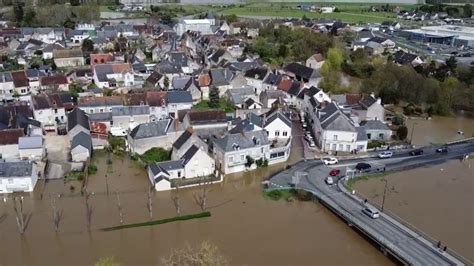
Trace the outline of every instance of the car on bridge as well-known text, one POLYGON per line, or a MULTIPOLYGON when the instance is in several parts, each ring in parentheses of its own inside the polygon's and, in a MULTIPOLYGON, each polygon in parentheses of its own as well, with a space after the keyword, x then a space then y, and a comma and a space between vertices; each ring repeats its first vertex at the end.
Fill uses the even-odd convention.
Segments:
POLYGON ((324 157, 323 156, 322 161, 325 165, 331 165, 336 164, 338 163, 338 159, 334 157, 324 157))
POLYGON ((391 158, 393 156, 393 152, 389 151, 382 151, 384 152, 380 152, 378 155, 379 158, 382 159, 387 158, 391 158))
POLYGON ((439 153, 446 153, 448 152, 448 148, 447 146, 443 146, 441 147, 436 149, 436 152, 439 153))
POLYGON ((366 172, 370 171, 371 167, 371 165, 367 163, 358 163, 355 167, 355 169, 361 172, 366 172))
POLYGON ((421 149, 415 149, 417 150, 410 151, 409 154, 410 156, 423 155, 423 150, 421 149))
POLYGON ((368 216, 373 219, 376 219, 380 217, 380 215, 378 211, 372 208, 368 207, 362 210, 362 212, 368 216))

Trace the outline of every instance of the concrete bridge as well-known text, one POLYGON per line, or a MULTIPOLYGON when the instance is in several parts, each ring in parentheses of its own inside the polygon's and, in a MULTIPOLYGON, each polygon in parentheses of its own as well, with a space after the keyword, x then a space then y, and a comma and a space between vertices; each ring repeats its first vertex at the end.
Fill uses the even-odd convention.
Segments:
POLYGON ((345 173, 350 173, 352 168, 359 162, 364 161, 382 170, 385 166, 386 171, 397 171, 441 163, 454 159, 460 159, 466 154, 474 153, 474 145, 472 141, 450 144, 448 153, 436 153, 434 146, 424 148, 424 154, 420 156, 408 156, 408 150, 397 154, 393 158, 387 159, 368 158, 340 161, 338 165, 331 167, 323 165, 320 161, 313 160, 297 163, 290 168, 274 175, 264 182, 267 190, 295 188, 304 190, 312 193, 326 206, 351 226, 367 236, 379 245, 384 254, 389 254, 404 264, 411 265, 472 265, 471 262, 449 249, 445 251, 437 247, 438 242, 405 221, 386 211, 382 212, 379 219, 371 219, 360 211, 368 205, 377 208, 374 204, 364 203, 364 199, 346 188, 344 183, 348 177, 345 173), (326 184, 324 180, 331 168, 339 168, 343 177, 338 180, 335 185, 330 186, 326 184))

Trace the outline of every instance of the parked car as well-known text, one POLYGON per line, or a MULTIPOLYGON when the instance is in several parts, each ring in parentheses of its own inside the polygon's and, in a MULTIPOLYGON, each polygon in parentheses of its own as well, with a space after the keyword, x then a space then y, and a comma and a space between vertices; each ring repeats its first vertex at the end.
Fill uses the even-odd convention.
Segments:
POLYGON ((367 163, 358 163, 355 167, 355 169, 359 171, 363 171, 365 172, 371 169, 371 165, 367 163))
POLYGON ((116 136, 118 136, 123 137, 127 135, 126 131, 124 130, 120 127, 111 127, 110 130, 111 135, 116 136))
POLYGON ((329 177, 326 177, 325 182, 329 185, 333 185, 334 184, 334 180, 331 176, 327 176, 329 177))
POLYGON ((385 152, 380 152, 378 155, 378 157, 382 159, 385 158, 391 158, 393 155, 394 154, 390 151, 383 151, 385 152))
POLYGON ((339 175, 340 171, 340 169, 334 168, 336 169, 332 169, 329 174, 331 176, 335 176, 339 175))
POLYGON ((307 123, 305 122, 303 122, 302 125, 303 128, 307 128, 307 123))
POLYGON ((448 148, 447 146, 443 146, 441 147, 436 149, 436 152, 439 153, 446 153, 448 152, 448 148))
POLYGON ((324 157, 323 156, 322 161, 325 165, 331 165, 336 164, 338 163, 338 159, 333 157, 324 157))
POLYGON ((362 212, 368 216, 373 219, 379 218, 380 216, 379 212, 376 210, 368 207, 362 210, 362 212))
POLYGON ((310 142, 314 139, 310 136, 306 135, 304 138, 306 139, 304 140, 308 140, 306 141, 310 142))
POLYGON ((309 145, 310 147, 314 147, 317 145, 313 142, 315 141, 310 140, 312 141, 309 141, 309 145))
POLYGON ((411 156, 421 155, 423 154, 423 150, 421 149, 415 149, 417 150, 410 151, 409 154, 411 156))

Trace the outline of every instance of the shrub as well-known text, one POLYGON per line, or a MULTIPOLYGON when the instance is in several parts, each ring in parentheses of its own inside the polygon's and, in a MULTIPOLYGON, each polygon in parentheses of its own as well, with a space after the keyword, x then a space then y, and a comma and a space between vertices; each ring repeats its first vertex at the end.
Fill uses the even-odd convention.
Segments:
POLYGON ((406 139, 408 134, 408 130, 406 126, 400 126, 397 131, 397 136, 400 140, 404 140, 406 139))
POLYGON ((76 180, 80 181, 83 180, 84 177, 83 172, 79 171, 72 171, 66 174, 65 174, 64 178, 69 181, 76 180))
POLYGON ((96 165, 92 164, 90 164, 89 163, 88 168, 87 170, 89 175, 95 174, 96 173, 98 169, 96 165))
POLYGON ((171 151, 166 150, 162 148, 152 148, 148 150, 141 156, 141 157, 144 162, 157 162, 166 161, 171 159, 171 151))
POLYGON ((384 141, 376 140, 370 140, 368 143, 367 148, 370 149, 380 147, 386 144, 385 143, 384 141))

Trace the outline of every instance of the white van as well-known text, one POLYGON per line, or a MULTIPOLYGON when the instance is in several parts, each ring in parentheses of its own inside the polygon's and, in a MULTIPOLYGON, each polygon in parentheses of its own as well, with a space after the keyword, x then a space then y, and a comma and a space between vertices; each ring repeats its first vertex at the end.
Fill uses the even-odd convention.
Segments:
POLYGON ((110 133, 114 136, 116 136, 123 137, 127 135, 126 131, 124 130, 120 127, 111 127, 110 129, 110 133))

